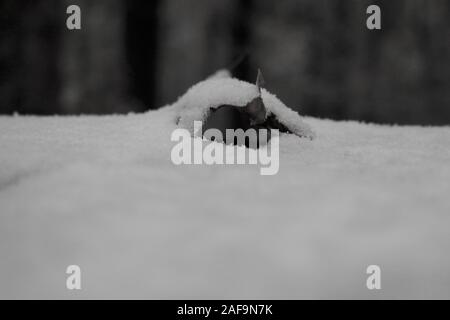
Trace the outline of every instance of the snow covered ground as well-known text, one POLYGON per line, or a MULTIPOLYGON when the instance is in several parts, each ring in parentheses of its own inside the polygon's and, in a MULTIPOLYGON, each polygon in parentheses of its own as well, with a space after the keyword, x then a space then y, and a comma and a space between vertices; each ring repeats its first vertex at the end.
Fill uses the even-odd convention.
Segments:
POLYGON ((280 139, 280 172, 274 176, 260 176, 258 166, 174 166, 170 159, 170 134, 175 127, 172 109, 166 108, 145 114, 123 116, 39 117, 0 117, 0 298, 376 298, 450 298, 450 127, 395 127, 304 118, 317 134, 316 140, 303 139, 293 135, 282 135, 280 139), (66 290, 66 266, 77 264, 82 268, 82 291, 66 290), (367 290, 366 285, 366 267, 372 264, 381 266, 381 290, 367 290))

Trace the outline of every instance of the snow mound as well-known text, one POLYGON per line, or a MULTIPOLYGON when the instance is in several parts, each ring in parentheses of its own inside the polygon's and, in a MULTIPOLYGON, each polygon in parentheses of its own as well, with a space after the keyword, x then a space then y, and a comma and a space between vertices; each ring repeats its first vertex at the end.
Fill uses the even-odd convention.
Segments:
POLYGON ((37 117, 0 117, 0 298, 82 298, 271 299, 318 298, 450 298, 450 200, 450 127, 396 127, 306 118, 318 132, 313 141, 288 135, 280 135, 280 172, 273 176, 260 176, 258 167, 246 165, 220 166, 174 166, 170 159, 172 131, 177 128, 173 120, 176 109, 165 108, 145 114, 123 116, 37 117), (82 290, 77 292, 65 289, 66 267, 73 264, 80 265, 82 272, 82 290), (366 268, 373 263, 381 267, 382 290, 368 290, 366 268))
MULTIPOLYGON (((173 106, 177 111, 176 121, 178 125, 189 130, 194 135, 194 121, 205 121, 209 114, 211 109, 215 109, 222 105, 230 105, 238 107, 243 107, 256 98, 260 96, 258 88, 253 84, 230 77, 230 73, 225 70, 218 70, 214 75, 203 81, 196 84, 187 91, 173 106)), ((261 97, 268 112, 267 117, 272 114, 293 133, 301 137, 306 137, 312 139, 315 135, 310 126, 303 121, 299 114, 286 106, 275 95, 264 89, 262 89, 261 97)))

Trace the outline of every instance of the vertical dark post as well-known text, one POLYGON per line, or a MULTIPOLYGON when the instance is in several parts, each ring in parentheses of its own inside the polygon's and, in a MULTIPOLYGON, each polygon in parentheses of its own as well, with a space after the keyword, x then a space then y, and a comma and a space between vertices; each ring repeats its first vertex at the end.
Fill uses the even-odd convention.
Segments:
POLYGON ((346 117, 349 99, 348 99, 351 94, 347 85, 347 69, 350 61, 349 59, 349 55, 351 48, 351 41, 348 26, 349 23, 348 12, 351 8, 348 1, 339 1, 334 2, 329 13, 330 17, 329 39, 333 39, 328 51, 331 55, 329 60, 335 62, 329 65, 330 71, 328 74, 327 84, 330 90, 334 91, 334 100, 330 106, 329 113, 334 119, 342 119, 346 117))
POLYGON ((231 33, 232 37, 230 61, 243 58, 232 71, 234 76, 242 80, 253 82, 256 74, 256 68, 251 64, 252 59, 250 47, 251 45, 252 32, 253 0, 239 0, 235 2, 234 18, 231 33))
POLYGON ((0 81, 0 87, 2 112, 17 112, 31 114, 46 114, 57 113, 59 109, 58 93, 59 89, 59 76, 57 62, 59 51, 59 35, 60 31, 58 27, 61 15, 59 11, 59 1, 20 2, 9 0, 0 2, 0 20, 1 44, 2 48, 0 57, 2 74, 0 81))
POLYGON ((159 36, 158 38, 159 29, 158 16, 159 0, 145 1, 147 0, 130 0, 126 2, 126 46, 127 58, 129 65, 129 70, 131 90, 133 94, 139 101, 143 109, 151 109, 156 108, 155 93, 157 88, 156 77, 157 70, 158 46, 159 36))
POLYGON ((11 113, 18 109, 20 102, 20 77, 18 72, 20 65, 19 56, 20 58, 21 28, 19 21, 19 17, 22 11, 22 6, 18 1, 10 0, 0 1, 0 89, 0 96, 2 100, 0 104, 0 113, 11 113))

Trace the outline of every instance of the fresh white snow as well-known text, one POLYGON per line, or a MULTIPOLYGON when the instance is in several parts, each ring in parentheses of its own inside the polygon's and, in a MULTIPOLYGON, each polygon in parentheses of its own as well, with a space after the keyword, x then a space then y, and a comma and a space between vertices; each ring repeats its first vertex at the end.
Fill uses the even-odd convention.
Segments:
POLYGON ((280 172, 274 176, 260 176, 258 167, 246 165, 214 166, 174 166, 170 159, 171 148, 170 133, 176 128, 174 107, 146 113, 123 116, 38 117, 0 117, 0 298, 327 298, 450 298, 450 127, 386 126, 305 118, 317 134, 314 140, 283 134, 280 138, 280 172), (66 290, 66 267, 73 264, 80 265, 82 272, 82 291, 66 290), (369 291, 366 287, 366 267, 372 264, 380 265, 382 289, 369 291))

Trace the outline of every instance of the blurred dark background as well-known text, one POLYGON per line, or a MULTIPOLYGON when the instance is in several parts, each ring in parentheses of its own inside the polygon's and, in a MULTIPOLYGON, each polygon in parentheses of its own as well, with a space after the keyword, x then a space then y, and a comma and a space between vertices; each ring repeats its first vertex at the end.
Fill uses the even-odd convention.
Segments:
POLYGON ((41 114, 119 113, 138 112, 157 108, 172 102, 189 87, 220 68, 234 66, 233 74, 243 80, 254 81, 258 67, 262 69, 268 90, 274 93, 287 105, 305 114, 336 119, 355 119, 372 122, 408 124, 450 124, 450 0, 396 0, 376 1, 354 0, 234 0, 222 1, 200 0, 71 0, 0 0, 0 113, 41 114), (70 31, 66 28, 66 7, 72 4, 80 5, 82 12, 82 30, 70 31), (371 4, 380 5, 382 12, 382 30, 371 31, 366 28, 366 7, 371 4))

